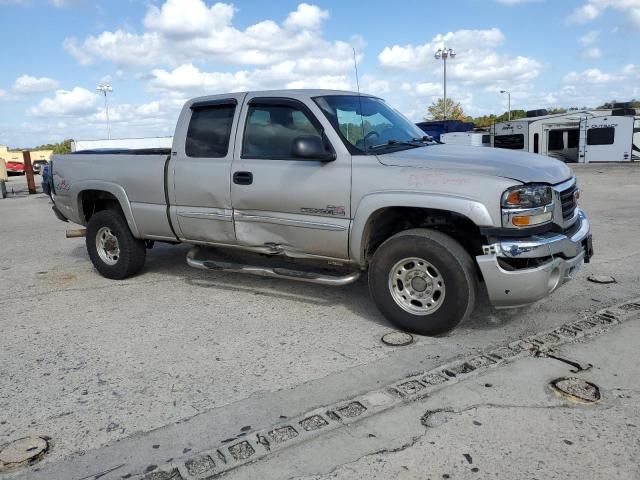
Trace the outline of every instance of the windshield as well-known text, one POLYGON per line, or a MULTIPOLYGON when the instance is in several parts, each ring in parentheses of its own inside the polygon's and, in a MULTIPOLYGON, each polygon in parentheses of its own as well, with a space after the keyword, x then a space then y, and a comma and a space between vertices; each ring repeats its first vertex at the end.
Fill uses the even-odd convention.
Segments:
POLYGON ((398 112, 388 106, 383 100, 368 96, 335 95, 314 98, 325 115, 339 133, 347 146, 352 153, 380 153, 388 149, 394 150, 419 147, 424 145, 424 132, 398 112))

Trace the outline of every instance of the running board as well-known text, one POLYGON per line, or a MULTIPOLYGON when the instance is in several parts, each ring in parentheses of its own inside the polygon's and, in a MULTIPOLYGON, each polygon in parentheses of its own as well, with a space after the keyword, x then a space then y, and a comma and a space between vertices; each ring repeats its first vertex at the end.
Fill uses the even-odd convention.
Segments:
POLYGON ((361 273, 357 271, 352 272, 347 275, 339 276, 324 275, 318 273, 302 271, 276 267, 275 268, 261 267, 228 262, 209 260, 202 260, 195 258, 199 250, 197 246, 188 252, 186 259, 188 265, 194 268, 208 270, 221 271, 233 273, 243 273, 266 277, 285 279, 332 286, 341 286, 350 284, 356 281, 360 277, 361 273))

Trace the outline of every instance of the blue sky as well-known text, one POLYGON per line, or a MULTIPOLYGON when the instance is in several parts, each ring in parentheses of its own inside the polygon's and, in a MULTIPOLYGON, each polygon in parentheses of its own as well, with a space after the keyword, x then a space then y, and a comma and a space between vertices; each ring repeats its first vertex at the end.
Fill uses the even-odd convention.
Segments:
POLYGON ((317 87, 355 89, 351 48, 356 48, 362 90, 382 96, 415 121, 424 117, 428 105, 442 93, 442 63, 433 59, 433 52, 444 44, 457 50, 457 58, 449 63, 448 92, 472 115, 506 111, 506 100, 499 92, 502 88, 512 92, 512 108, 528 109, 555 106, 593 106, 614 98, 622 100, 640 97, 640 0, 518 0, 380 1, 241 1, 220 4, 207 0, 0 0, 2 75, 0 79, 0 145, 27 146, 70 138, 82 139, 106 137, 104 102, 94 89, 99 82, 110 81, 114 90, 109 99, 113 137, 170 135, 182 103, 191 96, 251 89, 317 87))

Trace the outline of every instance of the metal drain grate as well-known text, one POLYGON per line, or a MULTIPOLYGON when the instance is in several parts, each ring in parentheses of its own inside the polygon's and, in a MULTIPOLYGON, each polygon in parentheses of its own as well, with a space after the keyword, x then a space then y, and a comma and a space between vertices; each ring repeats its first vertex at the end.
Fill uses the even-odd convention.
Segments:
POLYGON ((45 455, 49 449, 49 443, 47 438, 31 436, 19 439, 6 444, 0 447, 0 472, 6 471, 35 463, 45 455))
POLYGON ((560 378, 551 382, 551 387, 562 396, 581 403, 595 403, 601 399, 601 394, 598 386, 585 380, 578 378, 560 378))

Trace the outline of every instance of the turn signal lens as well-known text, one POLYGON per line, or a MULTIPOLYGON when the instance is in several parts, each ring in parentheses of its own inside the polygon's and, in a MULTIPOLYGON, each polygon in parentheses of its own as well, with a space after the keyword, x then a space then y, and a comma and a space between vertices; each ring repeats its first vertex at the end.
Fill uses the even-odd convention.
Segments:
POLYGON ((551 221, 552 217, 552 212, 547 212, 533 215, 526 215, 516 216, 512 217, 511 221, 514 226, 519 227, 523 227, 537 225, 545 223, 551 221))
POLYGON ((516 190, 509 192, 505 200, 505 204, 512 206, 516 206, 520 205, 521 202, 520 197, 520 192, 516 190))
POLYGON ((513 225, 520 227, 528 226, 530 221, 530 216, 513 216, 512 221, 513 225))

